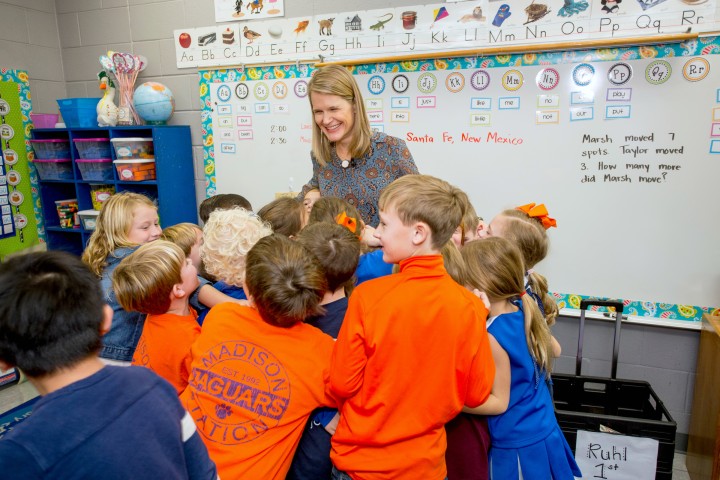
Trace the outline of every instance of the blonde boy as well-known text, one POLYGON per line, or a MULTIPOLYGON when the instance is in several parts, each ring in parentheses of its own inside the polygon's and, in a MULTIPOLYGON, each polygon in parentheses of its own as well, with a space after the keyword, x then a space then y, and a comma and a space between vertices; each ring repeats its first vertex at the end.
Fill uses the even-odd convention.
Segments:
POLYGON ((113 274, 113 286, 117 299, 124 309, 148 314, 143 330, 132 360, 133 365, 145 366, 170 382, 180 395, 187 385, 190 365, 190 347, 200 333, 196 312, 190 308, 188 298, 198 286, 197 271, 190 258, 186 257, 180 247, 168 241, 158 240, 144 245, 120 262, 113 274))
POLYGON ((454 281, 445 270, 440 250, 451 237, 469 204, 466 194, 442 180, 426 175, 409 175, 396 180, 383 191, 379 199, 380 223, 374 235, 382 245, 384 262, 400 264, 400 273, 369 281, 357 287, 350 299, 348 309, 333 352, 329 382, 331 393, 343 400, 340 421, 332 441, 333 479, 443 479, 447 476, 444 458, 446 443, 444 425, 462 410, 464 405, 476 406, 484 402, 490 393, 494 378, 494 365, 485 326, 487 309, 477 297, 454 281))

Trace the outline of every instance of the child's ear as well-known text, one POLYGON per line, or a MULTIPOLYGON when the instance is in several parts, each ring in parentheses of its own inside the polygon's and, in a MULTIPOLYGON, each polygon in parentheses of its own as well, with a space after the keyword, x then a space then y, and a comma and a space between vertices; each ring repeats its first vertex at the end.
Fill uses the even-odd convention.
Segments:
POLYGON ((254 300, 250 294, 248 288, 247 289, 247 284, 245 280, 242 281, 243 285, 242 285, 245 295, 246 295, 249 306, 254 308, 255 306, 254 300))
POLYGON ((103 319, 101 324, 100 331, 101 336, 103 336, 109 331, 111 327, 113 314, 113 308, 106 304, 103 308, 103 319))
POLYGON ((430 231, 429 227, 426 223, 422 222, 417 222, 414 227, 413 242, 415 245, 419 245, 425 242, 429 239, 430 235, 430 231))
POLYGON ((177 283, 179 284, 174 284, 170 294, 170 297, 171 301, 176 298, 183 298, 187 296, 187 295, 192 292, 186 292, 184 288, 182 283, 177 283))

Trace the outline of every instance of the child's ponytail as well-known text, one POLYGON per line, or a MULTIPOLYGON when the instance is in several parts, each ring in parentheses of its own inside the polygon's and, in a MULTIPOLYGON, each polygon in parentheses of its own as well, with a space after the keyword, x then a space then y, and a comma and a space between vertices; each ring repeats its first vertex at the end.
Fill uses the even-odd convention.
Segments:
POLYGON ((548 283, 546 277, 536 272, 532 271, 528 275, 528 281, 530 289, 542 303, 544 315, 548 326, 554 325, 559 312, 556 301, 548 291, 548 283))
POLYGON ((492 302, 500 300, 515 301, 520 298, 524 314, 526 341, 530 352, 540 369, 548 376, 551 370, 552 350, 552 336, 548 325, 535 300, 524 290, 524 264, 521 252, 513 242, 505 238, 491 237, 480 241, 468 243, 460 252, 465 262, 468 286, 486 293, 492 302))
POLYGON ((551 371, 553 354, 552 350, 551 335, 550 329, 537 304, 533 298, 523 292, 520 298, 522 302, 522 307, 525 317, 525 324, 526 340, 530 351, 537 364, 544 371, 545 376, 549 377, 551 371))

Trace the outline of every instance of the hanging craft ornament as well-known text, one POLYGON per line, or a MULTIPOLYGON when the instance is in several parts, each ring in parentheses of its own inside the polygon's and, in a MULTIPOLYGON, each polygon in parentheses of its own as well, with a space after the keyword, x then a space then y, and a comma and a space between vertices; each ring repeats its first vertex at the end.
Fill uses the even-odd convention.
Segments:
POLYGON ((537 218, 541 222, 543 226, 546 230, 552 227, 557 227, 557 223, 555 219, 548 216, 548 212, 544 204, 529 203, 515 208, 525 213, 532 218, 537 218))

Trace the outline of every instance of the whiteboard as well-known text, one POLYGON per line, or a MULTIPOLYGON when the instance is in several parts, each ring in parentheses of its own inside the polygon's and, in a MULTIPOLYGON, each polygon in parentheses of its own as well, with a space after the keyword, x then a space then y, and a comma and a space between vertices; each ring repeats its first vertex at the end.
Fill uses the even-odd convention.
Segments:
MULTIPOLYGON (((720 47, 715 39, 668 46, 364 65, 353 69, 363 93, 372 127, 406 140, 421 173, 439 176, 467 191, 478 214, 489 220, 501 210, 529 202, 545 203, 559 227, 550 231, 551 253, 536 269, 547 276, 561 307, 576 307, 580 298, 594 296, 624 299, 629 314, 693 320, 720 304, 720 242, 720 202, 712 200, 720 170, 720 47)), ((297 191, 310 178, 311 118, 306 89, 310 68, 295 66, 201 73, 201 93, 205 93, 204 127, 211 138, 207 156, 208 194, 236 192, 246 196, 257 209, 272 199, 276 192, 297 191)))

